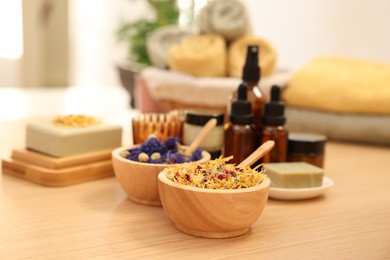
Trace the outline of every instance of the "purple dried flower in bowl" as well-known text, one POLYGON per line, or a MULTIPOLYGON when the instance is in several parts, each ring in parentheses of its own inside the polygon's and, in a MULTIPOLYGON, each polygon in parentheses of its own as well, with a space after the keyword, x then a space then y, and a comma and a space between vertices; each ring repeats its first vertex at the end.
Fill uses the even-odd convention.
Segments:
POLYGON ((192 155, 191 157, 187 157, 182 154, 178 146, 180 140, 181 139, 177 137, 173 138, 168 138, 165 143, 165 144, 161 141, 156 139, 155 137, 150 137, 146 142, 139 146, 128 150, 129 155, 125 158, 135 161, 139 161, 139 156, 142 152, 149 156, 147 161, 142 161, 145 162, 155 164, 178 164, 186 162, 196 161, 202 159, 202 150, 198 148, 192 155), (160 154, 160 158, 156 159, 152 155, 156 153, 160 154))
MULTIPOLYGON (((169 150, 164 154, 160 154, 160 160, 157 155, 149 154, 151 155, 146 154, 142 148, 142 145, 136 145, 131 147, 119 147, 112 152, 112 159, 115 175, 121 186, 126 192, 129 199, 138 203, 148 205, 161 205, 158 189, 158 175, 164 168, 176 164, 168 164, 169 158, 174 163, 182 163, 184 156, 178 157, 178 151, 187 148, 179 146, 175 149, 169 150), (142 162, 138 161, 138 156, 144 157, 148 156, 148 161, 142 162), (132 151, 135 154, 131 154, 132 151)), ((210 160, 210 155, 207 151, 203 151, 202 156, 196 163, 201 164, 205 163, 210 160)), ((193 156, 192 156, 192 158, 198 158, 193 156)))

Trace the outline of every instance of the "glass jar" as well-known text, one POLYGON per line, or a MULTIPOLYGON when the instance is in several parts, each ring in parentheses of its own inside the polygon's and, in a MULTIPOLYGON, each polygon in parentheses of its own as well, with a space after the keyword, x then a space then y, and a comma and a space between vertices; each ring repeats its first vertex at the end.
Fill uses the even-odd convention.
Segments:
POLYGON ((223 126, 224 120, 224 113, 220 111, 210 110, 187 110, 186 113, 185 120, 183 128, 183 143, 186 145, 190 145, 202 128, 209 120, 213 118, 217 119, 217 124, 216 126, 203 141, 199 147, 207 151, 211 154, 211 159, 217 158, 221 155, 222 151, 224 135, 224 130, 223 126))
POLYGON ((304 133, 291 133, 288 135, 288 139, 287 162, 295 162, 300 161, 309 163, 322 168, 324 167, 324 160, 325 150, 326 136, 318 134, 304 133))

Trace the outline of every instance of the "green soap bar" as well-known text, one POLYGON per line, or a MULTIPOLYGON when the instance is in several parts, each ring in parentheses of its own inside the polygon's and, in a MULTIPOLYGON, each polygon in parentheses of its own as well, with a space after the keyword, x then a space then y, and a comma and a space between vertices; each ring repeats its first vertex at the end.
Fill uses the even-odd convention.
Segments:
POLYGON ((79 128, 63 126, 53 124, 52 120, 43 119, 38 121, 27 124, 26 129, 26 144, 27 148, 47 154, 56 157, 63 157, 98 151, 103 150, 113 149, 121 146, 122 140, 122 127, 119 125, 112 125, 103 123, 79 128))
POLYGON ((271 181, 271 186, 283 188, 302 188, 317 187, 322 186, 322 182, 324 173, 323 169, 305 162, 287 162, 285 163, 266 163, 263 165, 265 172, 269 177, 271 181))

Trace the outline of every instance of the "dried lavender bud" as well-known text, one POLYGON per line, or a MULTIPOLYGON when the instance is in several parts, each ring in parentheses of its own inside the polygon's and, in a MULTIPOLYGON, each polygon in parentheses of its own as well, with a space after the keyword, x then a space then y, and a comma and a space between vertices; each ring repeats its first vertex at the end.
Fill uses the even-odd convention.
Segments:
POLYGON ((150 155, 155 152, 163 153, 166 148, 165 147, 163 143, 158 140, 154 138, 150 138, 143 144, 141 148, 143 151, 144 152, 150 155))
POLYGON ((196 149, 192 155, 191 160, 192 161, 196 161, 201 159, 202 157, 202 151, 199 147, 198 149, 196 149))
POLYGON ((166 148, 169 150, 177 150, 177 142, 181 141, 180 140, 180 138, 168 138, 165 143, 166 148))

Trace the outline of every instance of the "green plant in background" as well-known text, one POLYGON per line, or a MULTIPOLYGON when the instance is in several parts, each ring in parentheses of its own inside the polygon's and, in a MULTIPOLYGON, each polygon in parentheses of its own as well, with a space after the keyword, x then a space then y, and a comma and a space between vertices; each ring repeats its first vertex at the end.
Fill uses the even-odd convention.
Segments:
POLYGON ((146 39, 149 33, 158 28, 164 26, 177 24, 179 17, 179 10, 176 3, 176 0, 148 0, 148 3, 153 7, 156 16, 154 20, 142 19, 135 21, 124 21, 119 27, 116 33, 119 41, 128 44, 128 60, 143 65, 151 65, 151 62, 148 56, 146 48, 146 39))

